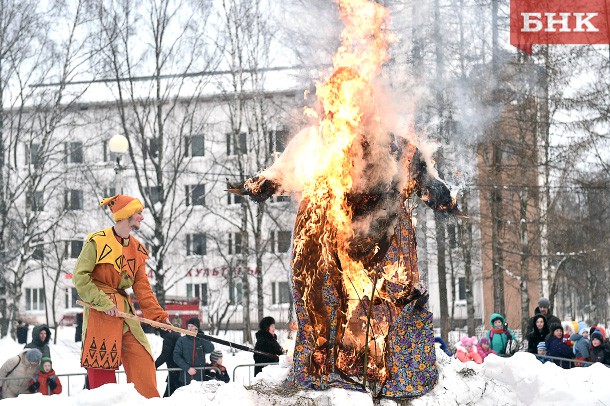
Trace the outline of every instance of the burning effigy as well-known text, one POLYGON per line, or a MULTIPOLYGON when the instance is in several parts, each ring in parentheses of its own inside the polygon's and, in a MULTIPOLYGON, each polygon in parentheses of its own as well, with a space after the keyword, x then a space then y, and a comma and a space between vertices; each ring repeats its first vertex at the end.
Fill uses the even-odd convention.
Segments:
POLYGON ((427 294, 419 282, 415 237, 409 201, 415 194, 433 209, 450 213, 456 210, 456 203, 445 183, 438 178, 431 161, 418 148, 417 138, 412 134, 393 134, 386 125, 378 103, 377 79, 387 58, 391 36, 387 29, 389 11, 375 2, 365 0, 338 0, 340 15, 345 25, 342 35, 342 45, 333 60, 334 70, 327 80, 317 85, 316 92, 319 105, 305 112, 317 120, 317 125, 303 130, 296 135, 273 165, 242 184, 229 186, 229 191, 246 195, 259 202, 277 193, 296 193, 300 199, 293 235, 292 282, 298 326, 293 358, 294 365, 288 379, 296 388, 321 390, 333 387, 374 391, 375 396, 394 398, 410 398, 423 395, 435 385, 438 378, 434 346, 432 315, 427 309, 427 294))

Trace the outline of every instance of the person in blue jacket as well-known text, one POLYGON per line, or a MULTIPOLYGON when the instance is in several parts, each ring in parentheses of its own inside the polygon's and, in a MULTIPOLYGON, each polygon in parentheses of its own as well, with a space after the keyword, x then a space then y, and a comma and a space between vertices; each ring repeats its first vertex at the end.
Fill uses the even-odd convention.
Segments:
POLYGON ((497 313, 493 313, 490 317, 491 328, 487 335, 490 341, 490 348, 495 351, 500 356, 512 354, 512 348, 516 348, 519 343, 512 330, 510 330, 503 316, 497 313))
MULTIPOLYGON (((563 342, 564 329, 561 324, 555 324, 557 323, 551 325, 550 329, 550 333, 546 340, 547 354, 548 356, 564 358, 570 359, 574 358, 574 354, 571 348, 563 342)), ((565 369, 571 368, 572 362, 565 360, 561 360, 551 359, 555 364, 565 369)))
MULTIPOLYGON (((194 337, 190 335, 186 335, 179 338, 176 343, 173 354, 174 361, 182 370, 180 374, 180 381, 181 385, 185 385, 189 384, 191 380, 203 381, 208 379, 202 367, 206 367, 206 354, 214 352, 214 346, 210 341, 194 337)), ((196 317, 192 317, 187 322, 187 329, 196 332, 200 329, 200 320, 196 317)))

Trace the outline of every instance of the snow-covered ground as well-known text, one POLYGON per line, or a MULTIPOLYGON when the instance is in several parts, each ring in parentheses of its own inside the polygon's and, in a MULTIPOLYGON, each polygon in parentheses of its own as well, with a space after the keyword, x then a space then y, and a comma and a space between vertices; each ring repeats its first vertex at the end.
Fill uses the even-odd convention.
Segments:
MULTIPOLYGON (((518 353, 509 359, 490 355, 481 366, 470 362, 465 364, 454 358, 448 358, 440 349, 437 354, 440 377, 438 384, 429 394, 411 402, 412 406, 439 405, 610 405, 610 369, 597 363, 590 367, 564 370, 551 363, 541 364, 532 354, 518 353)), ((335 389, 324 391, 295 391, 282 385, 290 369, 279 365, 265 368, 260 376, 251 379, 249 368, 237 368, 236 381, 226 384, 219 382, 193 382, 188 386, 181 388, 170 398, 145 399, 136 392, 133 385, 126 383, 124 375, 120 375, 120 382, 91 390, 82 390, 84 377, 61 378, 65 393, 41 399, 42 394, 30 394, 2 401, 2 406, 39 404, 43 400, 45 406, 97 406, 130 404, 130 406, 163 404, 174 405, 276 405, 315 404, 348 406, 373 405, 371 395, 364 393, 335 389)), ((59 374, 85 372, 79 365, 80 343, 74 343, 74 328, 64 327, 58 331, 58 343, 50 347, 55 371, 59 374)), ((223 359, 231 377, 236 366, 253 362, 251 353, 245 352, 232 353, 226 348, 221 348, 225 354, 223 359)), ((0 363, 19 353, 23 346, 7 337, 0 341, 0 363)), ((148 335, 155 357, 161 352, 162 341, 158 336, 148 335)), ((165 390, 165 372, 158 372, 157 379, 160 394, 165 390)), ((395 405, 394 401, 383 399, 380 404, 384 406, 395 405)))

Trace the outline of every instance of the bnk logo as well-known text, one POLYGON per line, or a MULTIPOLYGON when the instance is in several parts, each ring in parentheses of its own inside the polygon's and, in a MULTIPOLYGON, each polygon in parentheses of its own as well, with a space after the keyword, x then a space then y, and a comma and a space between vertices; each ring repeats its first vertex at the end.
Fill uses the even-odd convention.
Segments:
POLYGON ((510 43, 527 53, 531 53, 533 44, 610 44, 610 0, 511 0, 510 7, 510 18, 511 22, 510 33, 510 43))

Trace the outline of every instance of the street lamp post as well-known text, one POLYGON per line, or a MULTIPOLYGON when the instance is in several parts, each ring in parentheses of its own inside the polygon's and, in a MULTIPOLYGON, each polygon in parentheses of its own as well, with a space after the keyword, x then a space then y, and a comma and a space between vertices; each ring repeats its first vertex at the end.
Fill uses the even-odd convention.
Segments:
POLYGON ((121 155, 127 152, 129 147, 129 143, 126 137, 119 134, 115 134, 109 141, 108 145, 111 152, 116 154, 116 160, 114 165, 114 169, 116 177, 118 189, 118 194, 123 194, 123 186, 122 171, 126 168, 121 165, 121 155))

